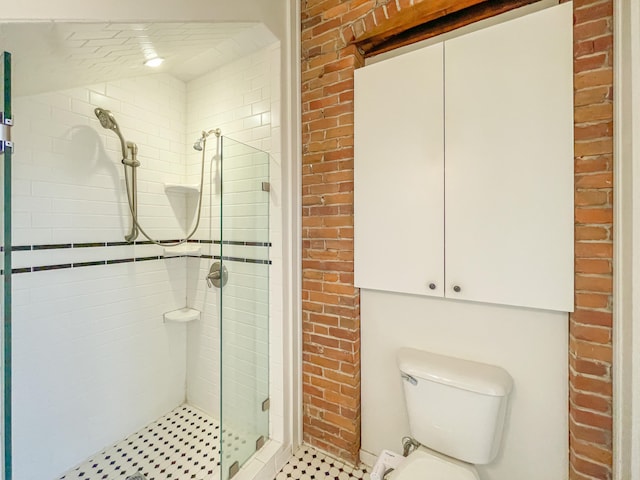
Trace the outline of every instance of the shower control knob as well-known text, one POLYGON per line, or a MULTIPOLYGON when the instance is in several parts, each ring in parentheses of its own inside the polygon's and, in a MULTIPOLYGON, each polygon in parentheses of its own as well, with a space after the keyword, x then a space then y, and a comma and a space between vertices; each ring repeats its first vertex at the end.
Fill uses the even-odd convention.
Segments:
POLYGON ((458 285, 454 285, 453 288, 454 292, 459 293, 461 291, 461 287, 458 285))
POLYGON ((228 271, 226 267, 220 262, 214 262, 211 266, 209 273, 206 277, 207 285, 208 283, 209 288, 215 287, 219 288, 227 284, 228 278, 228 271))
POLYGON ((435 283, 431 283, 427 286, 429 286, 429 289, 434 290, 436 289, 436 285, 435 283))

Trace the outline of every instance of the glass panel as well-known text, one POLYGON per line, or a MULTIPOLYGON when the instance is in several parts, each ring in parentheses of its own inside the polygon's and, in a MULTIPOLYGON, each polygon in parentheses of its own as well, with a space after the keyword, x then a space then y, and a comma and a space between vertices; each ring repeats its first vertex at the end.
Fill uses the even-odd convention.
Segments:
POLYGON ((264 152, 224 136, 222 146, 221 256, 223 265, 228 270, 228 283, 222 287, 220 304, 221 328, 221 399, 222 449, 221 474, 223 480, 234 474, 234 464, 242 466, 268 437, 269 431, 268 399, 269 395, 269 215, 269 156, 264 152))
MULTIPOLYGON (((11 345, 11 214, 11 148, 5 148, 0 157, 0 195, 3 200, 3 207, 0 216, 0 225, 2 229, 1 252, 0 270, 2 277, 2 291, 0 308, 3 326, 2 331, 3 370, 2 389, 3 428, 2 465, 2 479, 7 480, 12 479, 11 464, 11 345)), ((3 52, 0 57, 0 74, 2 78, 2 85, 0 110, 3 114, 0 118, 1 122, 5 118, 10 119, 12 115, 11 96, 11 55, 7 52, 3 52)))

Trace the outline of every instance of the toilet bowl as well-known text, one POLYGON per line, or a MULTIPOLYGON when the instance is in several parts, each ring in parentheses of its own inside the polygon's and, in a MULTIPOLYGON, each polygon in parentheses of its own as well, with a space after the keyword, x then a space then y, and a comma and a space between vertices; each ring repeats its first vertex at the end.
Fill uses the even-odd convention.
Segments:
POLYGON ((393 480, 481 480, 476 470, 473 466, 430 450, 424 447, 419 447, 405 458, 398 468, 385 478, 393 480))

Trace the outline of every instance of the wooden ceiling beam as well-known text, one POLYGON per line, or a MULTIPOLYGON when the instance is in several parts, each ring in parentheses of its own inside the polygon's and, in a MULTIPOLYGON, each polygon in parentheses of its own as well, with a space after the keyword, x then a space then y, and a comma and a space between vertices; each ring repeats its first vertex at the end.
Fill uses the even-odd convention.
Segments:
MULTIPOLYGON (((433 37, 499 14, 539 1, 540 0, 468 0, 462 1, 440 0, 433 2, 427 0, 404 11, 406 17, 413 20, 403 27, 394 18, 380 24, 374 29, 356 38, 353 42, 364 52, 365 56, 371 56, 433 37), (447 10, 446 4, 468 4, 461 9, 447 10), (436 16, 438 11, 442 15, 436 16)), ((403 12, 399 12, 395 17, 400 17, 403 12)))
POLYGON ((366 31, 359 35, 353 42, 359 44, 371 39, 383 40, 396 35, 406 30, 443 17, 477 4, 487 2, 490 0, 426 0, 401 10, 391 18, 384 20, 373 28, 366 31))

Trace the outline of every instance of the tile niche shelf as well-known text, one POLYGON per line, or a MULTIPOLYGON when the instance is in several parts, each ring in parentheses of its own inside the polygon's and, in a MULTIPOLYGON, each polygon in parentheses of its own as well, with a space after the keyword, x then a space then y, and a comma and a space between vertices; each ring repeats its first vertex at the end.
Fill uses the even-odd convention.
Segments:
MULTIPOLYGON (((165 258, 169 257, 186 256, 199 256, 201 252, 200 246, 189 243, 185 243, 177 246, 164 247, 163 254, 165 258)), ((200 193, 200 184, 164 183, 164 189, 166 194, 197 195, 200 193)))

